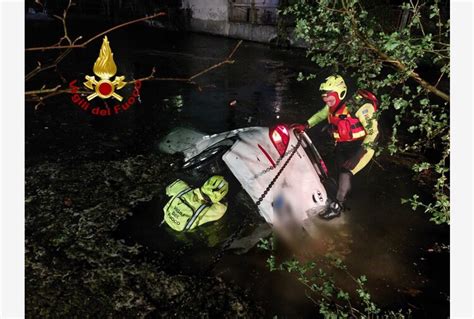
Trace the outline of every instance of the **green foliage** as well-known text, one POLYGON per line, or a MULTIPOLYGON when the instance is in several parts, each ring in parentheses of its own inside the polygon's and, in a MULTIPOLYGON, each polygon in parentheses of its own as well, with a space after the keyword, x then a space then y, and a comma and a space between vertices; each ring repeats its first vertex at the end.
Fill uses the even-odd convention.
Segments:
POLYGON ((277 261, 274 253, 276 249, 276 239, 273 237, 269 239, 261 239, 258 247, 269 252, 270 254, 267 260, 267 264, 270 271, 278 271, 290 273, 295 275, 299 282, 305 286, 310 294, 308 296, 315 304, 318 308, 321 315, 325 318, 333 318, 337 319, 342 318, 409 318, 411 313, 409 311, 406 317, 401 310, 397 312, 389 311, 383 311, 372 301, 370 293, 366 289, 367 278, 364 274, 357 278, 350 274, 340 258, 330 255, 328 255, 317 263, 313 261, 303 263, 295 258, 289 260, 277 261), (332 273, 334 270, 343 272, 356 286, 354 294, 357 298, 351 297, 351 293, 342 289, 338 284, 332 273))
MULTIPOLYGON (((449 84, 447 80, 450 71, 449 44, 449 25, 448 12, 443 12, 439 0, 408 1, 398 8, 408 17, 406 25, 397 26, 384 23, 387 15, 397 14, 388 12, 386 6, 380 10, 363 7, 371 3, 357 0, 296 0, 281 13, 296 18, 296 34, 308 44, 307 57, 321 68, 328 68, 332 71, 350 75, 355 81, 358 87, 372 90, 380 99, 380 113, 385 113, 392 118, 391 135, 385 149, 390 154, 418 154, 420 163, 412 167, 417 174, 421 168, 431 170, 438 182, 433 186, 433 200, 429 203, 418 203, 419 197, 404 201, 412 204, 413 208, 423 207, 436 223, 449 223, 449 170, 447 162, 449 155, 449 84), (432 160, 422 158, 428 149, 442 155, 442 160, 432 160), (427 78, 433 79, 431 84, 419 73, 423 70, 430 70, 427 78)), ((313 74, 305 74, 299 73, 298 80, 310 80, 317 77, 313 74)))

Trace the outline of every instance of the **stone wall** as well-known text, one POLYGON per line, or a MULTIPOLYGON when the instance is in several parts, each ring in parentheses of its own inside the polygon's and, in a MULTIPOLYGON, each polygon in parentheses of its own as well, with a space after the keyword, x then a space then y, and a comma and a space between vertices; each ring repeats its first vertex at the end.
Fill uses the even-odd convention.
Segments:
POLYGON ((228 0, 182 0, 182 8, 189 9, 191 10, 192 18, 198 20, 221 21, 228 21, 228 0))
MULTIPOLYGON (((277 37, 277 26, 242 22, 233 22, 229 21, 229 15, 231 10, 229 0, 183 0, 182 7, 188 15, 188 21, 187 25, 189 30, 240 39, 266 43, 273 42, 277 37)), ((290 46, 297 47, 304 47, 304 43, 295 39, 292 27, 288 33, 290 38, 289 41, 290 46)), ((274 0, 268 3, 275 7, 276 3, 274 0)))

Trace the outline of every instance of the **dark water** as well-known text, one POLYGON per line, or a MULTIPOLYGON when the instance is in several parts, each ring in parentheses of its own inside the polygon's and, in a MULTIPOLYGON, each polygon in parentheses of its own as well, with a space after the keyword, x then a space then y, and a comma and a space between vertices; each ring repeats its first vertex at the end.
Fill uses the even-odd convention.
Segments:
MULTIPOLYGON (((123 158, 134 154, 156 152, 156 143, 168 130, 176 126, 190 126, 207 133, 221 132, 240 127, 259 125, 265 126, 281 122, 302 122, 315 112, 321 104, 316 90, 318 79, 313 82, 297 82, 298 72, 316 72, 322 77, 323 73, 304 59, 304 52, 273 49, 261 44, 244 42, 235 54, 235 63, 218 68, 196 79, 197 85, 170 81, 152 81, 143 83, 140 102, 122 114, 103 118, 95 117, 72 104, 68 96, 58 97, 36 111, 27 107, 26 143, 27 165, 47 160, 68 162, 123 158), (238 102, 233 108, 228 105, 233 100, 238 102)), ((415 213, 407 206, 400 204, 400 198, 409 196, 417 188, 408 170, 382 163, 383 168, 372 163, 355 178, 353 192, 348 203, 351 209, 345 216, 329 224, 320 223, 320 238, 304 243, 307 250, 306 259, 332 252, 342 257, 354 276, 367 275, 369 290, 375 302, 390 309, 409 308, 420 318, 447 318, 449 311, 449 252, 436 252, 438 245, 449 245, 449 231, 447 227, 434 225, 421 213, 415 213)), ((199 273, 217 251, 219 243, 229 237, 242 222, 250 223, 246 230, 247 235, 261 222, 256 215, 254 206, 234 181, 231 186, 230 207, 225 217, 215 224, 207 225, 194 234, 176 235, 164 226, 159 227, 165 197, 160 197, 141 206, 116 234, 132 242, 139 242, 152 251, 160 252, 169 258, 168 270, 177 273, 199 273)), ((119 74, 129 79, 148 75, 154 66, 159 77, 187 77, 223 60, 236 44, 236 40, 202 35, 160 31, 141 25, 110 33, 109 38, 119 74)), ((315 317, 318 310, 306 296, 304 288, 290 275, 268 271, 266 265, 267 253, 255 248, 242 256, 227 252, 212 272, 225 280, 246 290, 248 295, 263 304, 269 317, 315 317)), ((53 73, 27 84, 27 91, 42 81, 82 80, 85 74, 91 75, 101 42, 97 41, 86 49, 78 49, 62 62, 61 76, 53 73)), ((27 24, 27 47, 54 40, 58 24, 27 24)), ((76 22, 71 23, 71 33, 87 35, 106 26, 100 22, 76 22)), ((330 140, 315 130, 311 134, 331 167, 332 157, 330 140)), ((198 173, 176 174, 192 183, 200 183, 206 177, 198 173)), ((36 59, 47 60, 48 55, 32 54, 27 57, 27 70, 33 66, 36 59)), ((353 289, 353 284, 347 280, 340 283, 344 288, 353 289)))

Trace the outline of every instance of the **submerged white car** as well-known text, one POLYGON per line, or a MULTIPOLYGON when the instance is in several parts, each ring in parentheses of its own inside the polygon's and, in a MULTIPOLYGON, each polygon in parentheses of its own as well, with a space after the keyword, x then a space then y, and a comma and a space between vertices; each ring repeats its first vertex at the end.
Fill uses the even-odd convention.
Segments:
POLYGON ((262 127, 249 127, 212 135, 207 135, 185 128, 178 128, 167 135, 160 144, 160 151, 172 154, 179 152, 183 153, 185 162, 183 168, 198 168, 212 158, 220 157, 241 184, 243 188, 257 205, 261 216, 271 225, 278 228, 292 224, 300 225, 304 228, 307 221, 312 219, 320 212, 326 209, 329 201, 326 189, 323 183, 329 180, 326 167, 316 148, 306 133, 299 133, 285 125, 278 125, 272 128, 262 127))

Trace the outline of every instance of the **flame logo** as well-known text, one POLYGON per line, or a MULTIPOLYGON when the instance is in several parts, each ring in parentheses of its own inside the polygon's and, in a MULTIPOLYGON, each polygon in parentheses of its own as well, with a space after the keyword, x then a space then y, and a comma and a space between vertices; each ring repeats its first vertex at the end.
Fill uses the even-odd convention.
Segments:
POLYGON ((99 53, 99 56, 94 64, 93 69, 93 73, 101 79, 97 81, 94 76, 85 75, 85 79, 88 81, 83 84, 91 90, 96 92, 91 94, 86 98, 90 101, 96 97, 98 97, 105 99, 112 97, 122 102, 122 96, 114 92, 124 87, 126 83, 124 80, 126 76, 116 76, 112 82, 111 78, 117 73, 117 67, 113 59, 113 54, 111 50, 107 36, 105 36, 99 53))
POLYGON ((107 36, 105 36, 100 50, 99 56, 93 66, 93 71, 95 75, 102 79, 109 79, 115 75, 117 71, 117 67, 115 63, 113 58, 113 54, 111 50, 107 36))

